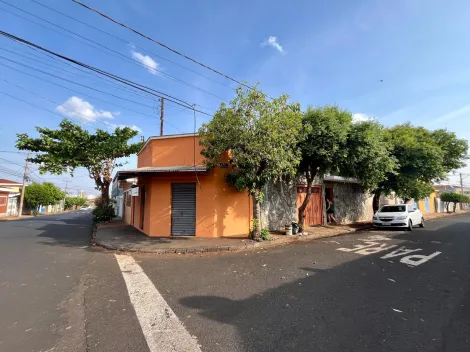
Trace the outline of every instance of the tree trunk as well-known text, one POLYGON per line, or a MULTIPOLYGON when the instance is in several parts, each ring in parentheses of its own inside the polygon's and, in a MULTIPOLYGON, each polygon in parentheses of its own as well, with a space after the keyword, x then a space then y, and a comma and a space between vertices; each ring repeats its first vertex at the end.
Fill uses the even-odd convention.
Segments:
POLYGON ((457 202, 454 202, 453 205, 453 211, 455 214, 457 202))
POLYGON ((373 212, 374 214, 379 210, 380 202, 381 191, 380 190, 376 190, 374 193, 373 200, 373 212))
POLYGON ((259 199, 260 192, 259 190, 255 190, 253 196, 253 226, 252 230, 253 232, 253 239, 257 239, 260 238, 261 234, 261 221, 260 217, 261 209, 261 205, 259 199))
POLYGON ((108 207, 110 203, 109 190, 109 186, 110 186, 109 182, 106 182, 105 180, 101 186, 101 204, 104 208, 108 207))
POLYGON ((306 209, 308 205, 311 195, 311 189, 313 184, 314 178, 314 176, 306 174, 307 184, 307 189, 305 198, 302 204, 299 208, 298 210, 299 224, 299 232, 302 233, 304 232, 305 212, 306 209))

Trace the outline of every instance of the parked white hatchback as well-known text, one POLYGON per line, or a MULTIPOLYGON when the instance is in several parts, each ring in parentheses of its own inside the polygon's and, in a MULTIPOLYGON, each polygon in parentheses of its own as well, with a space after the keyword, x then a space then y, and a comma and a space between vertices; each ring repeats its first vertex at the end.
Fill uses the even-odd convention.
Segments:
POLYGON ((393 227, 406 228, 410 231, 412 231, 414 226, 419 225, 419 227, 424 227, 424 217, 420 210, 415 207, 417 206, 410 204, 403 204, 401 205, 385 205, 380 208, 373 218, 373 225, 376 227, 393 227))

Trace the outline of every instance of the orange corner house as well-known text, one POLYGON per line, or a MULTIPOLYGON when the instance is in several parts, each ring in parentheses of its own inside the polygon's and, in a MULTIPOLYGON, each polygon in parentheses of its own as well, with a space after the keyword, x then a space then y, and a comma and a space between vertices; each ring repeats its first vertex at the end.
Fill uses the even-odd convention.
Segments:
POLYGON ((165 237, 182 235, 203 237, 248 236, 252 214, 252 200, 248 193, 238 191, 225 183, 225 175, 232 169, 227 156, 222 156, 219 166, 209 170, 204 163, 198 136, 190 134, 172 135, 149 138, 138 154, 138 168, 119 171, 114 180, 114 188, 118 187, 123 192, 122 203, 122 217, 124 221, 150 236, 161 236, 165 237))

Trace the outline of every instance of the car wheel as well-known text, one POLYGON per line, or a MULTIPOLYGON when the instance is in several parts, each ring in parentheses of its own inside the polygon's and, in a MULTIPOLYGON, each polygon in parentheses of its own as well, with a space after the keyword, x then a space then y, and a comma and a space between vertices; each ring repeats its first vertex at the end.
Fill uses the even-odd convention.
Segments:
POLYGON ((413 225, 412 220, 409 220, 408 226, 407 230, 409 231, 413 231, 413 225))
POLYGON ((424 228, 425 227, 425 223, 424 216, 421 220, 421 222, 419 226, 420 228, 424 228))

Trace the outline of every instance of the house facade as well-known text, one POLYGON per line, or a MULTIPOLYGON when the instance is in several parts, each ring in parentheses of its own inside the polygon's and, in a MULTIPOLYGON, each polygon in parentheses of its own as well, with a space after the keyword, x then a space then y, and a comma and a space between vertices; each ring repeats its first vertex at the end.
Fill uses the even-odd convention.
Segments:
POLYGON ((22 184, 15 181, 10 180, 6 179, 0 179, 0 216, 14 216, 18 215, 19 200, 21 194, 22 184))
POLYGON ((246 237, 249 233, 252 216, 252 200, 248 193, 239 191, 227 185, 225 181, 226 174, 231 171, 228 155, 223 155, 218 166, 210 170, 205 166, 199 143, 199 136, 191 134, 150 137, 139 153, 137 168, 119 171, 115 177, 116 187, 122 191, 122 220, 150 236, 166 237, 179 235, 203 237, 246 237))

